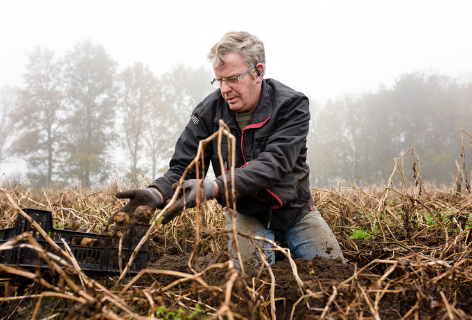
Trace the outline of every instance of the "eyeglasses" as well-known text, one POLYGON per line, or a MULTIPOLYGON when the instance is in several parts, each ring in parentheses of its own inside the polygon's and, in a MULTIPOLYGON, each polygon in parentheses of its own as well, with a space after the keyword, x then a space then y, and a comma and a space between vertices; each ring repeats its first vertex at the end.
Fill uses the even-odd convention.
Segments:
POLYGON ((231 87, 241 80, 250 70, 256 66, 257 65, 251 65, 244 73, 237 77, 232 77, 224 79, 219 79, 221 80, 214 79, 211 82, 212 85, 217 88, 221 88, 223 81, 228 85, 231 87))

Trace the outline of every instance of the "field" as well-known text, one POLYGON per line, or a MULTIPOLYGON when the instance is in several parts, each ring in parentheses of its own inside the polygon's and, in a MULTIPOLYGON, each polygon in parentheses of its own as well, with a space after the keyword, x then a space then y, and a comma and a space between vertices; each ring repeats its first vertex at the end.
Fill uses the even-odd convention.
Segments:
MULTIPOLYGON (((60 261, 49 256, 49 269, 33 271, 14 269, 0 264, 0 319, 204 319, 208 318, 219 319, 472 319, 472 257, 471 253, 472 197, 466 175, 447 188, 422 184, 413 150, 414 161, 414 181, 409 184, 403 173, 402 161, 397 161, 391 178, 384 187, 361 189, 351 184, 341 183, 332 188, 312 191, 315 204, 336 235, 347 263, 323 258, 293 260, 289 252, 276 244, 277 261, 273 266, 265 265, 258 269, 246 267, 244 274, 237 272, 227 254, 227 235, 222 208, 213 201, 204 204, 198 211, 191 209, 164 227, 157 223, 150 237, 150 248, 147 268, 134 276, 84 274, 72 260, 60 261)), ((0 228, 12 226, 17 213, 15 205, 52 211, 56 227, 60 228, 73 219, 78 219, 91 232, 103 232, 105 221, 125 202, 114 197, 115 193, 130 187, 116 181, 98 190, 85 189, 79 183, 68 188, 33 191, 17 185, 0 191, 0 228)), ((44 252, 37 248, 38 254, 45 257, 44 252)), ((141 181, 140 186, 146 186, 148 181, 141 181)), ((0 249, 6 249, 6 243, 0 249)))

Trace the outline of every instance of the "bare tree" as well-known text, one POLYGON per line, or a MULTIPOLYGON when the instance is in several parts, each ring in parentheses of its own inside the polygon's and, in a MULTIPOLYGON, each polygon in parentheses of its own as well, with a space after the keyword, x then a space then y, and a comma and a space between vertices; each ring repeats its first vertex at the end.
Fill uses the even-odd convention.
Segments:
POLYGON ((62 112, 64 108, 64 98, 62 84, 62 63, 54 59, 54 52, 46 49, 37 48, 28 56, 29 60, 27 71, 24 75, 25 87, 19 91, 18 108, 14 114, 17 121, 17 129, 20 134, 15 145, 16 154, 25 155, 28 165, 28 177, 34 181, 39 186, 43 185, 50 186, 55 172, 55 164, 59 162, 58 151, 61 138, 62 112))
POLYGON ((189 120, 191 111, 210 93, 216 89, 210 85, 211 80, 213 77, 212 73, 203 67, 194 69, 180 64, 173 68, 170 72, 165 73, 162 77, 162 85, 164 98, 177 114, 179 122, 175 124, 179 127, 178 134, 181 132, 189 120))
POLYGON ((173 152, 173 148, 185 126, 190 120, 192 110, 210 93, 215 89, 210 84, 213 74, 203 67, 195 69, 181 65, 177 65, 171 71, 164 74, 161 79, 161 83, 162 93, 158 95, 153 106, 152 112, 149 114, 150 130, 145 136, 148 155, 151 160, 152 166, 152 177, 156 178, 158 171, 163 173, 167 170, 167 166, 157 166, 162 162, 168 162, 173 152))
MULTIPOLYGON (((450 182, 455 171, 454 160, 460 152, 461 143, 459 129, 466 128, 471 122, 470 103, 472 99, 472 85, 462 84, 444 75, 421 72, 400 75, 391 88, 381 87, 374 93, 344 96, 326 104, 315 121, 313 135, 316 147, 315 153, 310 153, 312 168, 316 167, 315 181, 323 185, 328 185, 337 179, 364 184, 377 183, 390 177, 394 159, 411 148, 415 149, 421 159, 421 172, 423 179, 443 183, 450 182)), ((404 166, 405 177, 413 177, 412 165, 404 166)))
POLYGON ((146 145, 146 150, 148 158, 151 160, 151 167, 152 177, 156 178, 158 171, 164 172, 165 170, 163 166, 159 171, 158 166, 160 162, 169 160, 176 142, 176 135, 178 120, 178 116, 167 102, 157 98, 152 106, 152 109, 149 115, 149 124, 144 138, 146 145))
POLYGON ((148 130, 152 122, 150 117, 157 102, 157 97, 160 90, 157 78, 153 74, 148 67, 140 63, 136 63, 131 67, 126 68, 120 75, 120 86, 119 103, 120 109, 123 119, 123 131, 125 138, 123 143, 128 151, 131 159, 131 177, 133 182, 135 173, 139 173, 138 162, 142 155, 141 151, 144 147, 144 142, 143 138, 145 134, 153 135, 153 132, 148 130))
POLYGON ((104 181, 111 169, 106 156, 107 148, 111 145, 114 136, 113 127, 116 108, 115 89, 114 84, 116 73, 116 62, 111 59, 102 45, 94 45, 89 39, 77 44, 74 49, 65 56, 65 83, 69 103, 67 124, 68 132, 68 143, 66 149, 69 153, 66 163, 67 167, 65 171, 66 176, 76 175, 81 179, 85 186, 89 186, 95 181, 104 181))
POLYGON ((14 124, 12 118, 12 112, 15 106, 16 92, 15 90, 9 87, 4 87, 0 89, 0 124, 1 122, 0 131, 0 163, 4 162, 11 156, 12 152, 10 148, 10 144, 12 139, 14 135, 14 124))

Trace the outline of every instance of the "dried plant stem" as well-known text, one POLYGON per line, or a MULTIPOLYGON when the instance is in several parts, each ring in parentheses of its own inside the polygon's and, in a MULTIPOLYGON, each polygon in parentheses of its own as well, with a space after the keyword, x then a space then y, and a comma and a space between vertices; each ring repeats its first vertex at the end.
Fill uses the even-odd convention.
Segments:
MULTIPOLYGON (((230 167, 231 179, 231 195, 232 207, 233 211, 229 211, 229 193, 227 189, 227 179, 226 174, 222 175, 225 188, 224 193, 226 202, 230 216, 231 220, 232 240, 232 244, 235 248, 236 253, 239 265, 240 272, 244 278, 245 274, 245 271, 239 247, 239 243, 237 239, 236 222, 236 201, 234 185, 235 151, 235 137, 227 133, 228 145, 230 147, 231 153, 230 159, 231 159, 230 167)), ((225 168, 221 151, 221 141, 223 132, 219 131, 218 136, 218 149, 217 149, 220 165, 221 168, 225 168)), ((223 120, 219 120, 220 127, 225 128, 225 131, 229 133, 230 132, 229 127, 225 124, 223 120)))
POLYGON ((68 253, 68 255, 67 256, 72 263, 75 268, 79 273, 79 278, 82 284, 84 287, 86 282, 87 284, 87 280, 86 280, 84 275, 82 274, 81 273, 81 269, 76 259, 72 253, 70 247, 69 247, 64 239, 61 239, 64 245, 64 249, 65 247, 68 253))
POLYGON ((75 301, 85 305, 86 301, 86 300, 80 297, 77 297, 73 295, 57 292, 46 291, 40 294, 28 295, 21 296, 5 297, 0 297, 0 302, 12 301, 26 299, 31 299, 43 297, 57 297, 75 301))
POLYGON ((119 241, 119 245, 118 258, 120 274, 124 273, 123 272, 122 265, 123 265, 122 258, 122 247, 123 237, 121 234, 119 241))
POLYGON ((311 293, 304 295, 301 296, 294 304, 292 308, 290 319, 291 320, 293 320, 294 315, 296 308, 300 302, 301 302, 307 298, 312 298, 319 299, 324 297, 324 294, 321 292, 317 292, 315 293, 311 292, 311 293))
POLYGON ((327 313, 337 294, 337 291, 335 286, 332 286, 333 292, 329 299, 324 309, 322 314, 321 315, 320 320, 325 319, 327 313))
MULTIPOLYGON (((43 297, 52 296, 75 304, 69 314, 73 316, 108 319, 142 319, 164 317, 155 313, 163 305, 169 314, 180 312, 184 318, 190 312, 206 317, 225 319, 273 319, 277 312, 283 319, 287 318, 346 319, 377 319, 386 317, 389 311, 397 319, 437 318, 442 319, 472 319, 469 309, 472 277, 472 255, 471 226, 472 194, 458 196, 455 184, 442 189, 431 186, 426 193, 422 184, 418 157, 411 148, 414 164, 414 185, 405 177, 406 153, 395 162, 394 175, 384 188, 361 189, 352 184, 341 182, 328 190, 313 190, 314 202, 334 232, 348 264, 322 258, 294 260, 288 250, 265 238, 244 234, 233 228, 227 229, 225 214, 217 205, 199 198, 198 212, 190 211, 179 220, 161 228, 153 228, 157 239, 164 236, 164 247, 174 238, 178 245, 162 248, 159 241, 151 242, 149 252, 157 254, 158 263, 141 272, 123 284, 107 289, 91 276, 86 275, 67 244, 55 242, 67 253, 63 255, 46 243, 49 253, 28 233, 4 240, 0 246, 2 256, 9 250, 28 250, 38 257, 38 267, 49 268, 54 274, 54 280, 38 269, 31 271, 0 265, 0 269, 5 275, 0 282, 6 296, 0 300, 8 303, 8 314, 16 314, 24 300, 30 303, 28 318, 39 318, 48 306, 43 297), (213 264, 223 258, 219 250, 224 247, 228 232, 248 240, 262 260, 259 274, 249 279, 234 269, 235 260, 213 264), (190 260, 170 257, 183 241, 189 244, 195 239, 190 260), (265 256, 270 249, 284 254, 285 260, 268 266, 265 256), (354 238, 352 231, 365 231, 367 238, 354 238), (169 262, 176 266, 174 270, 160 270, 162 266, 167 268, 169 262), (208 312, 204 316, 194 304, 201 306, 208 312), (208 263, 202 272, 195 263, 198 254, 199 267, 208 263), (375 232, 380 222, 385 234, 375 232), (191 271, 178 273, 180 266, 191 271), (185 232, 185 238, 181 238, 180 232, 185 232), (265 246, 257 246, 262 240, 265 246)), ((18 186, 8 191, 14 202, 54 210, 54 222, 62 225, 70 219, 77 219, 93 230, 108 214, 123 203, 112 196, 120 188, 125 188, 122 182, 117 180, 103 192, 92 192, 79 184, 55 194, 47 189, 35 193, 30 189, 18 186)), ((0 191, 1 224, 8 229, 19 212, 0 191)), ((203 144, 195 163, 198 177, 202 177, 205 170, 202 158, 203 144)), ((231 177, 228 172, 225 191, 226 202, 231 202, 231 177)), ((459 177, 453 174, 457 182, 466 181, 464 170, 458 162, 459 177)), ((469 134, 461 131, 466 145, 469 134)), ((235 160, 226 159, 231 168, 235 160)))
MULTIPOLYGON (((168 270, 163 270, 143 269, 120 291, 120 295, 122 295, 140 278, 145 274, 149 273, 150 274, 165 274, 179 277, 183 278, 175 281, 171 284, 159 290, 166 291, 175 286, 183 282, 195 280, 208 289, 210 286, 200 278, 203 272, 195 275, 192 275, 181 272, 168 270)), ((225 267, 225 263, 219 265, 212 268, 221 267, 225 267)), ((215 287, 211 287, 218 292, 222 290, 215 287)), ((229 262, 227 262, 226 265, 229 265, 229 262)))
MULTIPOLYGON (((121 283, 126 275, 129 271, 131 266, 135 259, 137 254, 156 226, 160 221, 160 219, 166 212, 175 202, 178 196, 184 181, 187 174, 199 159, 200 155, 198 152, 195 157, 185 170, 180 179, 177 187, 171 200, 166 206, 155 218, 149 229, 140 241, 131 255, 129 260, 125 268, 121 274, 117 282, 121 283)), ((225 131, 221 125, 220 129, 209 137, 204 140, 201 140, 199 144, 199 151, 203 152, 202 144, 206 144, 220 134, 220 132, 225 132, 225 131)), ((227 135, 230 135, 230 133, 226 132, 227 135)))
MULTIPOLYGON (((211 319, 212 319, 224 314, 229 318, 227 319, 233 320, 234 318, 230 306, 232 289, 237 278, 239 274, 234 267, 230 269, 231 274, 229 279, 226 284, 226 288, 225 299, 222 306, 221 307, 215 315, 210 318, 211 319)), ((231 263, 232 265, 232 261, 228 261, 231 263)))
MULTIPOLYGON (((261 260, 268 271, 271 279, 270 290, 270 294, 271 314, 271 318, 274 320, 276 319, 275 295, 275 277, 269 264, 265 256, 262 251, 258 246, 257 248, 258 252, 260 256, 261 260)), ((253 247, 257 247, 254 244, 253 247)))

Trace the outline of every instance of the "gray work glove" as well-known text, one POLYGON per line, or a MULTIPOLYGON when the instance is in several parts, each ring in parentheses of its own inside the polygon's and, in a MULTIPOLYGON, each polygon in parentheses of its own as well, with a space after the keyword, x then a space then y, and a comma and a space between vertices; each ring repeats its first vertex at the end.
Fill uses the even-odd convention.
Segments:
POLYGON ((121 192, 116 193, 116 197, 120 199, 131 199, 128 203, 120 209, 107 220, 109 224, 113 223, 115 217, 118 213, 123 212, 130 217, 132 217, 137 207, 143 206, 147 207, 153 212, 159 207, 163 204, 163 200, 162 196, 158 192, 158 191, 152 188, 145 189, 132 189, 121 192))
POLYGON ((162 220, 162 224, 166 224, 177 216, 181 214, 184 208, 191 208, 196 206, 197 202, 197 184, 200 183, 199 189, 200 193, 204 190, 205 200, 214 199, 214 181, 207 181, 199 179, 191 179, 187 180, 183 183, 182 189, 185 190, 185 197, 182 197, 171 206, 167 211, 162 220))

